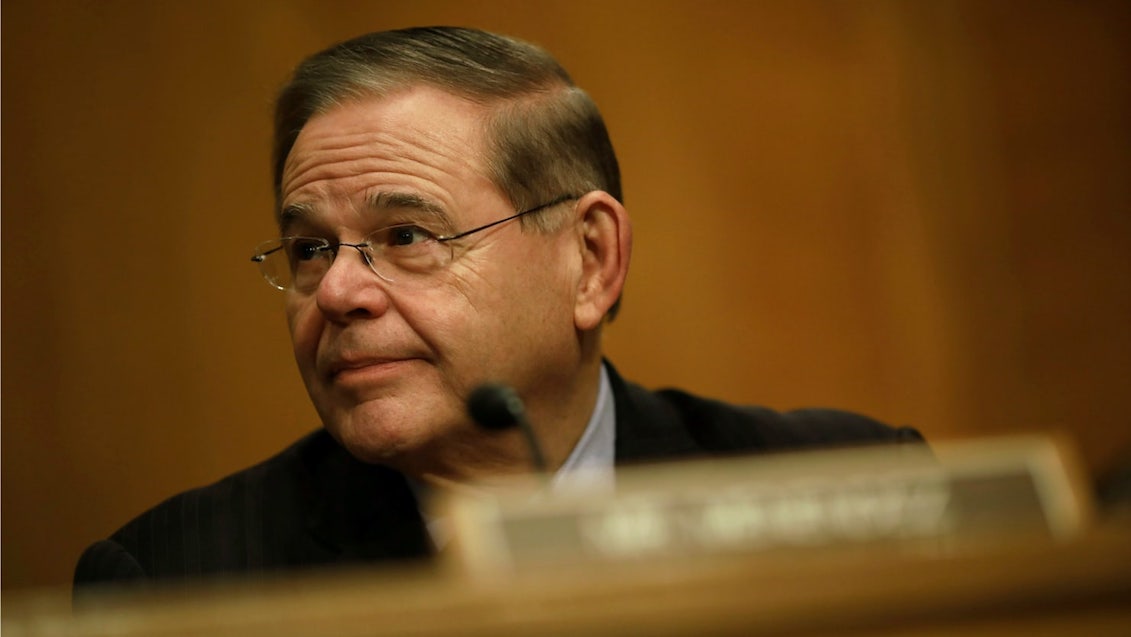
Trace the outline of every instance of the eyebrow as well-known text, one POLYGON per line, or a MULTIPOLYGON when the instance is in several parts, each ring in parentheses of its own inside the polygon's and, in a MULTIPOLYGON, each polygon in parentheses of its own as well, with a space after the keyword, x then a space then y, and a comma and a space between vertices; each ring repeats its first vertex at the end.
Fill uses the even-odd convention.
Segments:
POLYGON ((391 191, 381 191, 368 199, 368 206, 372 209, 381 211, 396 210, 409 210, 426 214, 442 221, 449 221, 447 212, 442 205, 421 195, 414 193, 391 191))
MULTIPOLYGON (((424 213, 435 218, 439 221, 448 222, 450 219, 444 207, 436 202, 416 193, 393 191, 381 191, 368 198, 366 204, 368 209, 379 211, 408 210, 424 213)), ((286 205, 278 214, 278 226, 284 230, 296 222, 315 213, 317 207, 307 203, 299 202, 286 205)))
POLYGON ((303 217, 308 216, 314 212, 314 207, 309 204, 288 204, 279 211, 278 221, 279 229, 285 232, 292 224, 303 217))

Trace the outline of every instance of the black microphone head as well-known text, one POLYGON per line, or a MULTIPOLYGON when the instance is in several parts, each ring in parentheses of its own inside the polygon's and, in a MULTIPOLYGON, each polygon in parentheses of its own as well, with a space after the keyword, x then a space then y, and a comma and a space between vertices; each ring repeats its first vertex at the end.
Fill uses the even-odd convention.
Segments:
POLYGON ((477 424, 487 429, 496 430, 503 430, 519 425, 524 417, 524 406, 518 395, 510 386, 494 383, 488 383, 478 387, 472 392, 467 401, 468 413, 477 424))

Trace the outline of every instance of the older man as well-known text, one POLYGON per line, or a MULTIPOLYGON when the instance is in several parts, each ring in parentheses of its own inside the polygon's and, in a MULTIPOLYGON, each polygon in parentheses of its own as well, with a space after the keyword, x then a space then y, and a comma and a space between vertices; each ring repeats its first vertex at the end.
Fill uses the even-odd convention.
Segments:
POLYGON ((622 202, 618 166, 604 123, 592 101, 546 51, 520 41, 471 29, 423 28, 371 34, 337 45, 304 61, 277 100, 274 165, 280 236, 259 246, 254 257, 268 282, 283 292, 297 366, 325 427, 263 463, 218 482, 171 498, 89 548, 78 562, 76 584, 111 580, 176 578, 338 563, 425 557, 436 549, 416 503, 420 491, 455 482, 482 482, 530 469, 530 451, 519 431, 492 431, 472 423, 465 404, 475 388, 488 381, 507 384, 522 398, 555 481, 583 474, 610 480, 614 465, 628 461, 861 442, 919 440, 918 434, 843 412, 810 410, 779 414, 763 408, 735 407, 672 390, 653 393, 624 381, 602 357, 601 326, 614 315, 625 283, 632 244, 630 220, 622 202))

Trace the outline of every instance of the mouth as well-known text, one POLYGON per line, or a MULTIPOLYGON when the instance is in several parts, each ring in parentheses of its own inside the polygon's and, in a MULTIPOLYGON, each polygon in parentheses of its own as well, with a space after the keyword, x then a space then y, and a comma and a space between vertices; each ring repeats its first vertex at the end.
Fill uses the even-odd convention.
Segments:
POLYGON ((379 384, 392 381, 408 372, 413 365, 419 363, 421 359, 413 358, 367 358, 361 359, 339 361, 330 366, 328 376, 329 381, 334 384, 344 386, 355 386, 379 384))

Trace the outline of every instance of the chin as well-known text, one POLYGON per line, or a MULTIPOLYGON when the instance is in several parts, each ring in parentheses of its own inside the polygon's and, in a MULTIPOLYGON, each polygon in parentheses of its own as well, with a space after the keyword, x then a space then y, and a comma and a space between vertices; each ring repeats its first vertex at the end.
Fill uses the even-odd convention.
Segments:
POLYGON ((397 464, 396 459, 407 453, 417 446, 411 435, 407 432, 380 426, 352 426, 327 426, 328 431, 349 453, 363 462, 375 464, 397 464))
POLYGON ((416 419, 368 404, 356 407, 347 413, 323 418, 326 429, 353 456, 364 462, 376 464, 400 465, 399 460, 426 446, 431 437, 428 432, 434 430, 434 424, 416 419))

